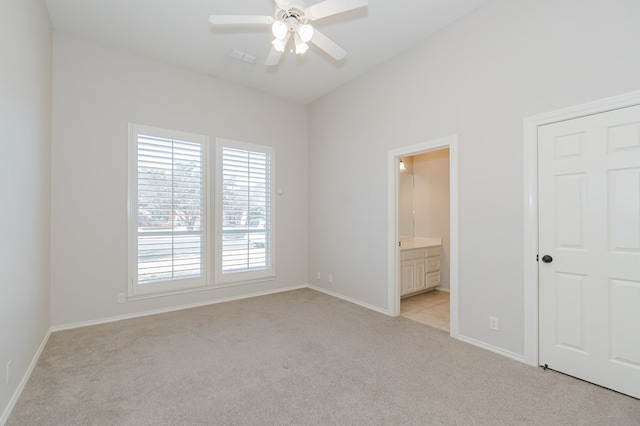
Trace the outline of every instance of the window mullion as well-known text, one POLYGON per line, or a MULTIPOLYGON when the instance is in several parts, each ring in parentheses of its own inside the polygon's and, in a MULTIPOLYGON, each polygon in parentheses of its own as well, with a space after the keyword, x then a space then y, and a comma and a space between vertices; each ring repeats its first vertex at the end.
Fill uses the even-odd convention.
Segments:
POLYGON ((175 224, 175 171, 176 167, 175 160, 175 142, 172 138, 171 143, 171 227, 172 231, 171 244, 171 256, 172 274, 172 278, 175 279, 175 231, 176 233, 175 224))

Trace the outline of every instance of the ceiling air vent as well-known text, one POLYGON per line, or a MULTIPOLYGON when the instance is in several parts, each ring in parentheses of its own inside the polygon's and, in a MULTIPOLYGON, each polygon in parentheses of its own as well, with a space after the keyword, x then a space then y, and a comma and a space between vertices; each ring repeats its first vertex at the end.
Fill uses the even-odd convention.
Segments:
POLYGON ((233 48, 231 51, 228 55, 231 58, 251 64, 255 63, 257 59, 257 56, 252 55, 245 52, 241 50, 233 48))

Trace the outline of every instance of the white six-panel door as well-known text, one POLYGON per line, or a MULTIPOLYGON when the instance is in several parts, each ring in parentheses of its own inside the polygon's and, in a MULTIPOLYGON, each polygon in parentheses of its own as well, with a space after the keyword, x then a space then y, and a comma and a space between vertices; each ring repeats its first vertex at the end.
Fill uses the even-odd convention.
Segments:
POLYGON ((555 370, 640 398, 640 105, 539 127, 538 133, 539 267, 539 362, 555 370), (541 261, 545 254, 553 258, 549 264, 541 261))

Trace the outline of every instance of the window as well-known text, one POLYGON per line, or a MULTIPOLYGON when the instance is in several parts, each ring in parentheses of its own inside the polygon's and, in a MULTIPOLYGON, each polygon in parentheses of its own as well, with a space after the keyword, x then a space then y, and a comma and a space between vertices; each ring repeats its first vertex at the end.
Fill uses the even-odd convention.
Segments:
POLYGON ((206 190, 206 137, 138 125, 131 125, 132 152, 131 183, 131 227, 135 235, 130 242, 135 261, 131 262, 133 285, 130 294, 144 294, 154 292, 174 290, 205 285, 206 281, 205 261, 206 223, 205 198, 206 190))
POLYGON ((218 140, 214 163, 210 156, 208 137, 135 124, 130 124, 129 217, 129 283, 129 296, 140 296, 220 285, 230 285, 275 277, 273 258, 274 212, 274 170, 275 154, 273 148, 226 140, 218 140), (215 215, 210 207, 208 200, 215 200, 215 215), (209 185, 210 176, 214 177, 216 185, 209 185), (215 250, 210 243, 215 235, 215 250))
POLYGON ((273 252, 272 248, 273 230, 272 209, 273 189, 273 150, 267 147, 225 140, 218 140, 218 153, 220 176, 218 181, 217 204, 220 208, 218 220, 221 225, 221 240, 218 261, 221 266, 218 271, 218 281, 227 282, 273 276, 273 252))

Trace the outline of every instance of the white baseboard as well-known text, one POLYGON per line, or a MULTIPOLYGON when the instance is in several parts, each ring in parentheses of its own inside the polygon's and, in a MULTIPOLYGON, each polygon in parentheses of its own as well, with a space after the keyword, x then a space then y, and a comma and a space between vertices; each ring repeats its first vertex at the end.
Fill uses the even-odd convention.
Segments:
POLYGON ((210 300, 189 304, 175 306, 159 309, 111 317, 88 321, 60 325, 52 327, 50 331, 55 332, 96 325, 136 318, 159 314, 215 304, 273 294, 300 289, 307 288, 307 285, 293 286, 271 290, 250 293, 232 297, 210 300))
POLYGON ((478 341, 474 339, 460 335, 459 334, 456 338, 461 341, 481 348, 495 353, 506 357, 526 364, 526 362, 523 355, 518 354, 496 347, 483 342, 478 341))
POLYGON ((8 420, 9 417, 14 407, 26 385, 47 343, 51 333, 51 330, 49 330, 44 337, 29 366, 17 388, 0 418, 0 426, 4 426, 8 420))
POLYGON ((346 301, 360 306, 383 314, 389 316, 391 316, 388 310, 377 307, 366 303, 343 295, 323 288, 310 285, 306 286, 311 289, 346 301))
MULTIPOLYGON (((459 335, 451 335, 451 337, 461 341, 481 348, 526 364, 526 362, 523 355, 517 354, 464 336, 459 335)), ((346 301, 386 315, 390 316, 388 311, 360 301, 323 288, 310 285, 307 286, 309 288, 346 301)))

